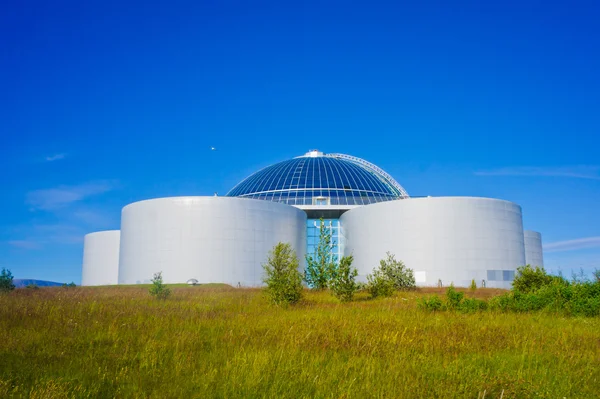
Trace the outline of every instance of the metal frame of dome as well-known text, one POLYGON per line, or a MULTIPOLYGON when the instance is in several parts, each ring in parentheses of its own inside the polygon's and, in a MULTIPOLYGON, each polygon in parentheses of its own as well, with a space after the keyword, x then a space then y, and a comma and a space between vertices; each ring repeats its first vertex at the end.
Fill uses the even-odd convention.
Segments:
MULTIPOLYGON (((306 199, 311 198, 317 198, 321 199, 320 195, 307 194, 311 192, 315 193, 320 190, 328 190, 332 196, 325 195, 322 198, 331 198, 332 202, 327 201, 327 205, 315 204, 319 207, 324 206, 328 209, 333 206, 347 208, 347 207, 397 199, 409 198, 408 192, 388 174, 380 168, 364 159, 344 154, 326 154, 317 150, 309 150, 306 154, 294 158, 276 163, 259 170, 241 181, 225 195, 230 196, 261 199, 287 203, 294 206, 316 206, 313 202, 307 204, 306 199), (326 164, 331 172, 343 172, 341 179, 336 181, 336 185, 308 186, 299 185, 299 181, 293 180, 300 178, 298 167, 304 168, 304 161, 295 166, 287 166, 290 162, 313 158, 330 159, 326 164), (290 178, 290 188, 278 187, 276 185, 285 183, 290 178), (341 181, 352 179, 351 184, 340 186, 341 181), (267 189, 260 187, 271 179, 270 187, 267 189), (333 167, 332 160, 340 160, 340 166, 333 167), (297 192, 296 196, 292 195, 282 195, 286 192, 297 192), (260 174, 270 169, 266 178, 260 174), (366 176, 371 176, 372 182, 365 180, 366 176), (336 196, 331 190, 338 191, 336 196), (358 171, 363 171, 357 176, 358 171), (307 196, 301 195, 304 192, 307 196), (358 187, 353 185, 358 183, 358 187), (279 195, 279 199, 275 199, 279 195)), ((313 184, 318 175, 313 174, 313 184)), ((328 170, 324 170, 326 179, 328 170)), ((308 166, 309 173, 313 166, 308 166)), ((310 165, 315 165, 312 160, 310 165)))
POLYGON ((380 176, 391 186, 395 189, 399 191, 401 200, 410 197, 406 190, 390 175, 386 172, 377 166, 361 158, 356 157, 349 155, 337 153, 333 153, 331 154, 326 154, 323 156, 344 159, 348 160, 352 162, 360 165, 380 176))

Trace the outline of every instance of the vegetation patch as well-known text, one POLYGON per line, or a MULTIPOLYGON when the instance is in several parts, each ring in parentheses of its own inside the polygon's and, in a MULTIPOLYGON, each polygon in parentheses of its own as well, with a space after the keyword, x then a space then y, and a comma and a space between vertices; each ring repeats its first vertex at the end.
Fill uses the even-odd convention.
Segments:
MULTIPOLYGON (((148 287, 42 287, 36 290, 16 290, 0 298, 0 397, 76 398, 176 398, 181 397, 308 398, 319 397, 348 398, 387 397, 476 398, 486 392, 485 398, 594 398, 600 389, 600 318, 562 317, 543 312, 472 312, 446 311, 431 313, 417 309, 417 301, 443 291, 436 289, 397 291, 390 297, 370 300, 368 292, 358 292, 352 302, 342 303, 327 291, 303 290, 303 299, 294 307, 273 306, 260 289, 238 289, 229 287, 171 286, 172 292, 168 300, 160 302, 148 295, 148 287)), ((483 300, 497 294, 498 290, 478 288, 474 294, 465 289, 455 289, 464 294, 460 304, 471 298, 483 300)))

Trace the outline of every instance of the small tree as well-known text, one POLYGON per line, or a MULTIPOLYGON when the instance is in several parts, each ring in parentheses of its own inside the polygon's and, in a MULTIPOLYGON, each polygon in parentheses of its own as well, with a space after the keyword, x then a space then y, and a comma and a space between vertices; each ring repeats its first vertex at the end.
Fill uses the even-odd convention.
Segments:
POLYGON ((15 289, 15 285, 13 283, 13 276, 10 270, 6 269, 3 268, 0 274, 0 293, 5 292, 9 292, 15 289))
POLYGON ((374 270, 372 274, 367 275, 367 282, 366 289, 370 294, 372 298, 383 297, 387 297, 393 295, 395 288, 393 281, 380 269, 379 268, 374 270))
POLYGON ((475 281, 473 278, 472 281, 470 285, 470 290, 474 292, 475 291, 477 290, 477 286, 475 281))
POLYGON ((323 218, 320 219, 319 240, 314 253, 306 255, 307 266, 304 275, 304 279, 309 287, 317 290, 321 290, 327 288, 330 280, 335 272, 336 264, 336 260, 333 251, 336 245, 332 241, 332 233, 331 228, 325 225, 323 218))
POLYGON ((265 272, 265 276, 263 281, 266 285, 265 292, 272 303, 277 304, 292 304, 296 303, 301 299, 303 291, 302 282, 302 276, 298 269, 299 262, 295 252, 289 243, 283 243, 279 242, 270 252, 267 261, 263 266, 265 272))
POLYGON ((548 285, 552 282, 553 277, 546 273, 545 268, 536 266, 535 268, 529 265, 517 267, 517 272, 512 284, 514 290, 524 293, 527 293, 535 291, 543 286, 548 285))
POLYGON ((385 276, 392 282, 396 290, 403 290, 415 288, 416 284, 413 270, 406 267, 402 261, 396 260, 394 255, 387 251, 386 255, 387 255, 386 259, 382 259, 380 262, 380 269, 385 276))
POLYGON ((334 275, 330 282, 330 287, 334 295, 342 302, 348 302, 352 300, 354 295, 358 290, 359 286, 355 279, 359 273, 352 265, 353 255, 342 257, 339 265, 335 271, 334 275))
POLYGON ((149 291, 150 294, 158 299, 164 300, 168 298, 171 292, 169 288, 163 283, 162 272, 157 272, 159 273, 155 273, 153 279, 151 280, 152 284, 149 291))

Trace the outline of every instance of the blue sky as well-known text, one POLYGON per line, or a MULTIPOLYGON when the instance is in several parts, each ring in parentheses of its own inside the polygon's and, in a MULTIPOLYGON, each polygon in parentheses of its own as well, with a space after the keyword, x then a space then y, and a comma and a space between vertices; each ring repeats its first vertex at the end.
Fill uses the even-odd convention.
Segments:
POLYGON ((525 228, 543 232, 547 268, 570 275, 572 270, 600 268, 600 30, 600 3, 523 1, 315 2, 249 2, 220 0, 187 2, 10 2, 0 13, 0 205, 0 266, 11 269, 15 277, 81 282, 82 235, 98 230, 119 228, 120 208, 133 201, 160 196, 225 194, 236 183, 261 167, 302 154, 311 148, 355 155, 377 164, 397 179, 413 195, 474 195, 508 199, 523 205, 525 228))

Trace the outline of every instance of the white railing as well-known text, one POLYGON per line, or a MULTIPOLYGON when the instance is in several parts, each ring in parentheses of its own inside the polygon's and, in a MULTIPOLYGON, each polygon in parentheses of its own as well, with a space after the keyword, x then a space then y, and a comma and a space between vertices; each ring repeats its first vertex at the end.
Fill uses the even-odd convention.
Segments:
POLYGON ((330 157, 344 159, 362 166, 371 171, 377 174, 383 178, 389 185, 399 192, 401 198, 409 198, 410 196, 402 186, 391 176, 383 170, 377 166, 363 159, 349 155, 343 154, 334 153, 332 154, 326 154, 325 157, 330 157))

